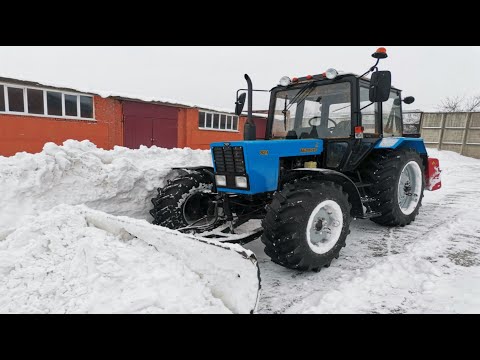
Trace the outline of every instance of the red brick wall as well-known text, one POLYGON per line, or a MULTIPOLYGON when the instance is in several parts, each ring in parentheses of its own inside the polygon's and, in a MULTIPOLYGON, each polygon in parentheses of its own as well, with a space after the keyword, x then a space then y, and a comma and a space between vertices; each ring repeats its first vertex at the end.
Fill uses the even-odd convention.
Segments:
POLYGON ((69 120, 58 118, 29 116, 5 114, 0 113, 0 155, 5 156, 13 155, 18 152, 24 151, 34 153, 41 151, 45 142, 52 142, 60 144, 69 139, 82 140, 89 140, 96 144, 99 148, 110 149, 115 145, 123 145, 122 105, 119 101, 112 99, 106 99, 99 96, 94 96, 94 110, 96 121, 74 120, 69 120))
POLYGON ((209 149, 212 142, 229 141, 238 141, 243 140, 243 128, 246 121, 246 117, 240 117, 239 120, 238 132, 233 132, 214 130, 203 130, 198 128, 198 117, 199 109, 180 109, 178 120, 179 121, 178 128, 178 147, 189 147, 193 149, 209 149))

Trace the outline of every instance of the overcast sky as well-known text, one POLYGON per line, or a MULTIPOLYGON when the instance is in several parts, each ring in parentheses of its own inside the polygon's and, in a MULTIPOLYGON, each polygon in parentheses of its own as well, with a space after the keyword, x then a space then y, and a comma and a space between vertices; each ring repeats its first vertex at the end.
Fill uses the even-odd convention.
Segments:
MULTIPOLYGON (((322 73, 329 67, 360 74, 364 72, 375 62, 371 55, 378 46, 387 47, 389 57, 381 62, 380 69, 392 71, 393 84, 404 91, 403 96, 413 95, 417 101, 406 108, 412 109, 433 110, 445 96, 480 94, 480 47, 398 47, 379 44, 370 46, 356 47, 343 46, 333 47, 310 46, 292 47, 200 47, 181 46, 177 47, 0 47, 0 76, 13 77, 56 84, 69 87, 168 99, 232 109, 236 90, 246 85, 242 74, 247 73, 252 77, 254 87, 260 89, 271 89, 284 74, 291 77, 322 73)), ((254 108, 264 108, 264 99, 254 98, 254 108)))

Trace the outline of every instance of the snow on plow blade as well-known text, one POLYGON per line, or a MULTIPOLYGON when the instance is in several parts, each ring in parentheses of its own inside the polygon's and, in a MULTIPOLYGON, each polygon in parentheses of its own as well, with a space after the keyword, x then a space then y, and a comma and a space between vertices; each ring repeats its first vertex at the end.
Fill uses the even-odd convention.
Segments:
POLYGON ((116 235, 130 235, 147 243, 160 251, 168 253, 181 261, 205 282, 215 298, 220 299, 226 307, 234 313, 254 313, 258 302, 260 287, 260 280, 258 264, 255 255, 250 251, 238 245, 221 243, 217 241, 202 238, 202 239, 165 228, 150 224, 143 220, 114 216, 86 208, 81 209, 88 223, 98 228, 116 235))

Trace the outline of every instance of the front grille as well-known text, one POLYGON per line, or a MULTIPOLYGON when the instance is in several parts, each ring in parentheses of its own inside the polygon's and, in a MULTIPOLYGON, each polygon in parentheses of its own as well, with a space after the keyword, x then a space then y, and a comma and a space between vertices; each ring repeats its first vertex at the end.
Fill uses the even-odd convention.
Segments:
POLYGON ((213 147, 213 152, 216 169, 217 173, 224 173, 245 174, 245 164, 244 160, 243 147, 237 147, 225 146, 223 147, 213 147))

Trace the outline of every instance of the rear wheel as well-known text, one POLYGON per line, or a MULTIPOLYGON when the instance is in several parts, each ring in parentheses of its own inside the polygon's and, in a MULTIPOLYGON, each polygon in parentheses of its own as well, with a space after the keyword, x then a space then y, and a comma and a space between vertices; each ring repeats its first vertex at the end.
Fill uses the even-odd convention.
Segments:
POLYGON ((153 224, 163 226, 172 229, 177 229, 191 225, 204 225, 208 224, 214 220, 214 210, 209 193, 213 187, 213 182, 206 176, 198 171, 177 177, 165 187, 158 190, 158 196, 152 200, 154 207, 150 212, 154 219, 153 224))
POLYGON ((268 206, 266 216, 262 222, 264 230, 262 241, 265 245, 265 253, 276 263, 291 269, 319 271, 323 267, 328 267, 334 258, 338 258, 341 248, 345 246, 351 220, 350 212, 351 206, 348 201, 348 196, 338 184, 313 178, 305 178, 292 183, 286 184, 283 189, 275 194, 272 203, 268 206))
POLYGON ((379 224, 387 226, 404 226, 409 224, 415 220, 421 206, 425 185, 424 168, 422 160, 417 152, 412 149, 405 149, 403 150, 393 150, 384 152, 374 153, 362 168, 361 173, 363 181, 372 185, 365 188, 366 194, 370 197, 376 199, 370 206, 373 211, 381 213, 381 215, 370 220, 379 224))

